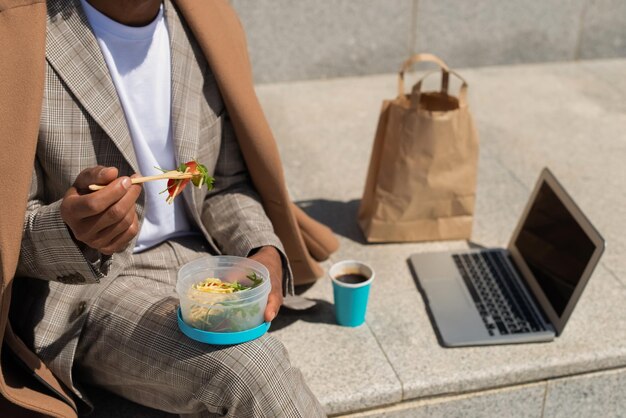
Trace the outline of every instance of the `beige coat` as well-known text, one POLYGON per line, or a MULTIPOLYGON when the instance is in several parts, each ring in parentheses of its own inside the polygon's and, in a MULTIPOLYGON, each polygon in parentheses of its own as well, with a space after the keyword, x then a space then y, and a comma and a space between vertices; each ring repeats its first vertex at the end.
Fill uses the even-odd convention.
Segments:
MULTIPOLYGON (((17 265, 30 177, 32 170, 39 125, 44 79, 46 8, 44 0, 0 0, 0 137, 3 147, 0 157, 0 192, 2 196, 2 215, 0 219, 0 341, 4 341, 0 377, 0 413, 4 416, 37 416, 76 417, 75 406, 68 391, 25 345, 13 334, 8 318, 12 281, 17 265), (35 377, 59 394, 54 397, 36 388, 33 377, 24 372, 20 362, 35 372, 35 377), (8 347, 19 359, 7 356, 8 347)), ((262 198, 265 209, 287 252, 297 284, 312 282, 323 274, 316 262, 327 258, 338 246, 337 240, 329 229, 309 218, 289 201, 277 147, 254 92, 244 33, 234 12, 225 0, 198 1, 194 0, 176 0, 177 4, 201 47, 217 81, 254 183, 262 198)))

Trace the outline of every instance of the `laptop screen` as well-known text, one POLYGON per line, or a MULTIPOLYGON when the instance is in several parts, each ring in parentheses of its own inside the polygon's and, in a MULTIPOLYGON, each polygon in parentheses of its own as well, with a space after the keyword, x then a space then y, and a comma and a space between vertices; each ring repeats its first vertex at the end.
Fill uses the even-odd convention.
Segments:
POLYGON ((535 277, 538 283, 557 315, 561 317, 589 262, 597 247, 549 185, 544 180, 514 243, 519 253, 535 277))

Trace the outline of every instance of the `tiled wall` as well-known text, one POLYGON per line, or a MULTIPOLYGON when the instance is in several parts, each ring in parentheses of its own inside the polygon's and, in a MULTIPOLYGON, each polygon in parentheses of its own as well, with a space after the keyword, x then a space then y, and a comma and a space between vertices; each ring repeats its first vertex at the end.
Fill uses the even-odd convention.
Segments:
POLYGON ((437 54, 454 67, 464 67, 616 57, 626 57, 626 0, 252 0, 230 0, 239 13, 247 34, 256 82, 273 82, 395 72, 403 60, 413 52, 430 52, 437 54))

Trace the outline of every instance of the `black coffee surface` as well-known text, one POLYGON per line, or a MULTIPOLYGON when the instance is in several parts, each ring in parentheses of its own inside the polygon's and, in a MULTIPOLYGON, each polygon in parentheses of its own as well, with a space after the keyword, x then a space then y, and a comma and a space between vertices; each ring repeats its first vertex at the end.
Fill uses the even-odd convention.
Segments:
POLYGON ((344 283, 351 284, 356 284, 364 282, 368 280, 368 278, 363 275, 359 274, 354 274, 350 273, 352 274, 346 274, 336 277, 336 281, 337 280, 344 283))

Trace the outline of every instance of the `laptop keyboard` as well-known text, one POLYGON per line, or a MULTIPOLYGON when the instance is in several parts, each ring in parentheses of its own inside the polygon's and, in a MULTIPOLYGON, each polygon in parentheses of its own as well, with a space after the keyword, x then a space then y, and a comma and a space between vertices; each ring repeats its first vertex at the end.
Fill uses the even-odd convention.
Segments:
POLYGON ((487 328, 490 335, 496 335, 496 329, 503 335, 533 332, 544 329, 535 313, 530 310, 526 297, 518 288, 519 284, 513 279, 513 275, 503 253, 499 251, 485 251, 478 253, 454 254, 453 258, 487 328))

